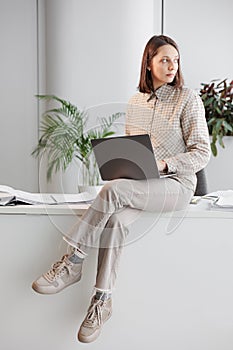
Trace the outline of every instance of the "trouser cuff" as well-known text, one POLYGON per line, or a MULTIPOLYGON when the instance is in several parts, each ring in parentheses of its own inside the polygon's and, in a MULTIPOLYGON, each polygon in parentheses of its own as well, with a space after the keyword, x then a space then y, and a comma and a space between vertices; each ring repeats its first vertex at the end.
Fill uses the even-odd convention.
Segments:
POLYGON ((79 244, 72 241, 67 237, 65 236, 63 236, 63 238, 68 244, 76 249, 74 253, 74 254, 83 259, 88 255, 88 254, 84 252, 84 251, 79 248, 79 244))

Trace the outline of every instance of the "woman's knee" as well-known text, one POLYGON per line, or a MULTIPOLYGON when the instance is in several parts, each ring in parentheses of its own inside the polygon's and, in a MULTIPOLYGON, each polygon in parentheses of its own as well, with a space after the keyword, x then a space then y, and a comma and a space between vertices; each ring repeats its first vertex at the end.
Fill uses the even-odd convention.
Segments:
POLYGON ((100 192, 99 194, 101 198, 106 199, 112 199, 112 197, 116 198, 117 197, 126 191, 127 187, 127 184, 125 179, 116 179, 114 180, 108 181, 103 187, 100 192))
POLYGON ((122 208, 110 216, 110 217, 106 226, 111 227, 109 228, 120 227, 125 227, 129 228, 132 224, 140 218, 142 211, 128 207, 124 207, 122 208))
POLYGON ((116 179, 109 181, 105 184, 104 185, 101 191, 105 191, 114 190, 127 186, 128 183, 126 179, 116 179))
POLYGON ((110 228, 111 229, 116 228, 120 228, 118 227, 122 228, 122 222, 120 218, 119 212, 112 214, 108 220, 107 225, 106 223, 106 228, 110 228))

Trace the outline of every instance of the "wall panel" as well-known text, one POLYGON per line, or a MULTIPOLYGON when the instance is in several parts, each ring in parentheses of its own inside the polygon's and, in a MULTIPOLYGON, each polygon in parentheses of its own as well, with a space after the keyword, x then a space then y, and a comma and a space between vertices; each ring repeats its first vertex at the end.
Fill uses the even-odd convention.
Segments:
POLYGON ((38 191, 38 174, 37 161, 31 157, 31 153, 37 139, 38 130, 37 115, 37 103, 34 96, 37 91, 37 62, 36 9, 36 1, 28 0, 1 0, 0 21, 0 43, 1 47, 0 84, 0 97, 1 101, 0 118, 0 162, 1 166, 0 177, 0 183, 23 189, 30 191, 38 191))

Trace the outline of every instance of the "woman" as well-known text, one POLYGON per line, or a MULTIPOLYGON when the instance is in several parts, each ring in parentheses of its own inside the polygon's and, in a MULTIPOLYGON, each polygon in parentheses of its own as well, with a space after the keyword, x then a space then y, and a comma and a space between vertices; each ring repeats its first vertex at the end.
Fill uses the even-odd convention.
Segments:
POLYGON ((154 212, 178 210, 186 208, 195 191, 196 183, 196 177, 195 173, 205 167, 210 157, 209 137, 201 98, 194 91, 183 87, 183 80, 181 71, 179 50, 175 42, 169 37, 161 35, 152 37, 146 45, 142 59, 139 92, 130 99, 126 119, 126 135, 149 133, 151 139, 155 155, 158 160, 159 171, 174 172, 175 176, 161 179, 137 180, 120 179, 108 182, 103 188, 92 204, 69 234, 64 238, 71 249, 61 260, 54 264, 50 270, 35 281, 32 286, 35 291, 45 294, 52 294, 58 292, 81 279, 83 261, 87 254, 87 248, 99 244, 98 264, 95 288, 96 292, 92 299, 87 314, 78 332, 78 339, 82 342, 90 342, 96 339, 100 333, 103 324, 112 314, 112 291, 115 284, 120 256, 128 231, 127 225, 134 212, 145 210, 154 212))

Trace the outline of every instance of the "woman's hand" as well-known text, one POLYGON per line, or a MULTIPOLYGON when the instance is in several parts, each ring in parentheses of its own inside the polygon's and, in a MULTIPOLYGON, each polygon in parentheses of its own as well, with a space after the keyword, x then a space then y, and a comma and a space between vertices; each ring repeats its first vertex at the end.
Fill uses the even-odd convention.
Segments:
POLYGON ((167 163, 163 160, 158 160, 157 163, 159 172, 163 172, 167 170, 167 163))

